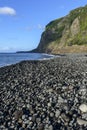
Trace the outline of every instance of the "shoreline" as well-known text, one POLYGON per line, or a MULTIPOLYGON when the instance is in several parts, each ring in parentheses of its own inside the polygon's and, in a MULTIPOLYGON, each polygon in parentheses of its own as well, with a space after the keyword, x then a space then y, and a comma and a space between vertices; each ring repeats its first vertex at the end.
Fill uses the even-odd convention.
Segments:
POLYGON ((28 53, 17 53, 19 54, 15 53, 0 53, 1 55, 0 56, 4 58, 2 59, 1 57, 0 60, 1 60, 0 63, 0 68, 3 67, 9 66, 12 65, 19 63, 23 61, 26 61, 29 60, 27 61, 31 60, 29 61, 36 60, 45 60, 50 59, 54 57, 55 57, 55 55, 42 53, 30 53, 32 54, 28 53), (25 55, 27 57, 22 57, 25 55), (15 60, 12 59, 16 58, 15 59, 15 60), (5 55, 6 54, 8 55, 5 55))
POLYGON ((70 129, 74 130, 81 129, 87 129, 87 86, 86 88, 87 82, 87 56, 82 55, 84 54, 78 55, 74 54, 72 55, 68 55, 55 58, 48 60, 43 60, 23 61, 19 63, 12 65, 0 68, 0 129, 5 130, 10 130, 8 129, 15 130, 19 129, 28 130, 53 130, 70 129), (85 105, 85 111, 84 109, 83 105, 84 107, 85 105))
MULTIPOLYGON (((35 59, 31 59, 27 60, 29 59, 24 60, 20 60, 18 63, 18 61, 14 63, 10 63, 6 65, 1 65, 0 68, 9 66, 13 65, 18 64, 21 62, 26 61, 40 61, 53 59, 59 57, 64 57, 68 56, 69 57, 74 57, 72 56, 76 57, 74 56, 79 57, 86 57, 87 55, 87 53, 70 53, 58 54, 54 54, 40 53, 33 53, 35 54, 39 54, 47 56, 49 56, 49 59, 48 57, 37 59, 33 60, 35 59)), ((0 53, 3 54, 17 54, 15 53, 0 53)), ((23 53, 17 53, 19 54, 23 54, 23 53)), ((25 52, 24 55, 25 54, 26 54, 25 52)), ((28 54, 28 51, 27 53, 28 54)), ((30 53, 29 52, 29 54, 30 54, 30 53)))

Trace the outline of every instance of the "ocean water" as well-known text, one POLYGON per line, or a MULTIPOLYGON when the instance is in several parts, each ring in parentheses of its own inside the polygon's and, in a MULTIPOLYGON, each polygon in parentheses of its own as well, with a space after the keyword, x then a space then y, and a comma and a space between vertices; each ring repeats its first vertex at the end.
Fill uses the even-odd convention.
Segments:
POLYGON ((42 60, 47 58, 51 58, 54 56, 52 55, 37 53, 0 53, 0 67, 1 67, 13 64, 17 63, 24 60, 41 60, 42 58, 42 60))

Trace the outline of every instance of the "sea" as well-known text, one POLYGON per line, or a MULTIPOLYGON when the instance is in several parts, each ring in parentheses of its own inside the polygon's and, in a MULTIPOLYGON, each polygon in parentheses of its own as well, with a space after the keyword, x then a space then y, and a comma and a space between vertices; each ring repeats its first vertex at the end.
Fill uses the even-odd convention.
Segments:
POLYGON ((42 60, 50 58, 53 58, 54 56, 55 55, 50 55, 42 53, 0 53, 0 67, 6 66, 20 62, 26 60, 42 60))

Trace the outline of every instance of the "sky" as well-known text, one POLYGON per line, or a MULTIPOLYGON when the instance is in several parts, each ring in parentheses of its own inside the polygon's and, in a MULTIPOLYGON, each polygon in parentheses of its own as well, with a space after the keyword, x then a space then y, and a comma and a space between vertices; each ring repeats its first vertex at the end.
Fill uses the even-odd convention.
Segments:
POLYGON ((11 52, 31 50, 37 47, 40 41, 41 35, 44 30, 45 30, 45 26, 51 21, 58 18, 62 17, 68 14, 71 10, 76 8, 79 7, 84 6, 87 4, 87 0, 0 0, 0 52, 11 52))

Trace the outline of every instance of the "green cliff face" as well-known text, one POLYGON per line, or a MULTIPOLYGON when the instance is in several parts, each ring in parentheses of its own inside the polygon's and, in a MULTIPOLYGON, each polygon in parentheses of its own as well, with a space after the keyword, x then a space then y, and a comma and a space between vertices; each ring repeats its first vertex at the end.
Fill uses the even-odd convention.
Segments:
POLYGON ((57 19, 51 22, 46 26, 45 30, 42 35, 41 38, 40 42, 36 50, 34 51, 38 52, 53 53, 60 53, 77 52, 87 52, 87 6, 83 7, 81 7, 71 11, 68 15, 59 19, 57 19))

